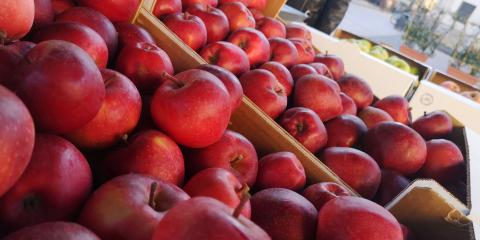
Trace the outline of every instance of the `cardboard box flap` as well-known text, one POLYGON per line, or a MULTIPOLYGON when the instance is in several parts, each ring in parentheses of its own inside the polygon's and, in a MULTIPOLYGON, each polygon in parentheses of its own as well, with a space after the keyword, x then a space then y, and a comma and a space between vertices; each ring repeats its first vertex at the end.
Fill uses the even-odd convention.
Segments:
POLYGON ((471 208, 469 216, 475 223, 480 225, 480 163, 480 135, 468 128, 466 128, 465 131, 467 141, 467 145, 469 162, 468 166, 469 180, 470 192, 469 196, 470 200, 471 208))
POLYGON ((469 210, 466 206, 453 196, 439 184, 432 180, 416 180, 394 200, 385 207, 403 224, 409 227, 415 234, 418 239, 453 240, 467 240, 472 239, 473 233, 473 225, 466 216, 469 210))

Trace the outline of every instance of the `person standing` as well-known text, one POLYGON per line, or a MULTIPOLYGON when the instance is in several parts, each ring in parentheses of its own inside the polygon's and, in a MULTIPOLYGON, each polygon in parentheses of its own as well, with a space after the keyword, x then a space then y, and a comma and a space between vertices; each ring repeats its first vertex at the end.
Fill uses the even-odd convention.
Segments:
POLYGON ((304 21, 309 25, 319 30, 328 34, 332 33, 338 26, 344 17, 350 3, 350 0, 288 0, 287 4, 303 12, 305 12, 310 16, 304 21))

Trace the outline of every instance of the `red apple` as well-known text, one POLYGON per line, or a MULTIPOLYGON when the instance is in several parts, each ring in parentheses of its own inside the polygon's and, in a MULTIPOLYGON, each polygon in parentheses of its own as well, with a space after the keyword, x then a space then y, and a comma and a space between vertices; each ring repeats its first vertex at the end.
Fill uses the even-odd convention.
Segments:
POLYGON ((105 0, 101 1, 95 0, 76 0, 79 5, 88 7, 97 10, 103 14, 113 22, 129 22, 134 16, 142 0, 105 0))
POLYGON ((411 116, 409 104, 407 100, 403 97, 398 95, 390 95, 376 102, 373 106, 377 108, 381 109, 388 113, 393 119, 395 121, 407 125, 411 125, 411 116))
POLYGON ((287 68, 292 66, 298 63, 299 57, 299 55, 297 49, 293 43, 287 39, 286 39, 275 37, 276 38, 271 38, 269 39, 271 55, 270 58, 271 61, 275 61, 279 62, 287 67, 287 68))
POLYGON ((247 6, 250 8, 261 10, 261 11, 265 9, 267 4, 267 0, 249 0, 247 6))
POLYGON ((276 78, 274 74, 266 70, 262 69, 257 69, 248 72, 244 74, 240 78, 240 82, 242 85, 245 95, 251 100, 264 112, 269 116, 274 119, 278 117, 285 110, 287 106, 287 96, 284 88, 276 78))
POLYGON ((66 10, 75 6, 74 0, 51 0, 52 2, 52 6, 54 10, 55 15, 59 14, 66 10))
POLYGON ((444 87, 456 93, 460 93, 461 91, 460 87, 456 82, 450 81, 445 81, 441 83, 440 86, 444 87))
POLYGON ((269 43, 267 39, 263 34, 263 33, 253 28, 240 28, 232 33, 228 38, 228 41, 238 46, 244 50, 249 60, 250 66, 255 66, 263 63, 269 60, 270 54, 270 47, 269 43))
POLYGON ((243 93, 243 89, 238 78, 234 74, 227 70, 221 67, 213 65, 204 64, 197 68, 209 72, 217 77, 225 86, 230 96, 230 104, 232 113, 241 105, 242 101, 243 93))
POLYGON ((224 12, 228 19, 230 27, 230 30, 233 32, 241 28, 246 27, 255 28, 255 19, 254 19, 252 14, 248 8, 243 4, 237 1, 235 1, 231 2, 225 3, 220 6, 220 10, 224 12))
MULTIPOLYGON (((34 47, 36 46, 36 44, 28 41, 18 41, 6 46, 6 47, 14 52, 19 55, 23 57, 34 47)), ((4 75, 3 75, 1 76, 6 76, 4 75)))
POLYGON ((0 84, 6 87, 10 88, 14 88, 13 74, 17 66, 21 61, 22 60, 22 56, 7 46, 0 45, 0 84))
POLYGON ((185 169, 183 155, 178 145, 170 138, 161 132, 154 130, 148 130, 138 133, 128 140, 128 145, 121 146, 113 151, 107 156, 103 165, 107 172, 107 175, 112 177, 124 174, 131 173, 145 174, 166 182, 180 186, 183 182, 185 169))
POLYGON ((67 22, 57 22, 38 29, 32 34, 32 41, 38 43, 49 40, 61 40, 73 43, 83 49, 95 62, 100 69, 106 67, 108 60, 108 49, 106 43, 98 33, 85 25, 79 23, 67 22))
POLYGON ((153 178, 144 175, 134 174, 129 174, 114 178, 100 186, 90 197, 84 206, 79 218, 79 223, 95 232, 101 239, 125 239, 150 240, 156 227, 166 212, 180 202, 188 200, 189 196, 175 185, 153 178))
POLYGON ((315 226, 317 219, 317 211, 313 205, 306 199, 297 193, 287 189, 275 188, 271 188, 260 191, 254 194, 251 200, 252 210, 252 220, 268 233, 272 239, 284 240, 297 239, 314 239, 315 231, 315 226))
POLYGON ((346 239, 367 240, 403 240, 403 233, 400 225, 392 214, 382 207, 368 200, 357 197, 346 196, 333 199, 325 204, 318 214, 317 236, 316 240, 342 240, 346 239))
POLYGON ((410 182, 407 178, 395 172, 387 170, 382 170, 382 179, 375 198, 375 202, 383 206, 387 204, 392 200, 405 189, 409 186, 410 182))
POLYGON ((118 54, 116 65, 116 70, 126 75, 135 85, 141 93, 149 94, 154 93, 159 86, 164 82, 161 77, 164 73, 173 74, 174 71, 172 63, 168 55, 160 48, 153 44, 143 42, 141 43, 127 45, 121 49, 121 50, 118 54))
POLYGON ((451 183, 465 175, 466 170, 465 167, 465 162, 462 153, 458 147, 452 142, 448 140, 442 139, 434 139, 426 142, 427 150, 427 155, 425 163, 420 171, 420 176, 427 178, 431 178, 443 184, 451 183))
POLYGON ((71 143, 60 137, 53 135, 40 134, 36 136, 34 149, 30 163, 21 177, 9 191, 0 198, 0 220, 4 226, 11 230, 30 225, 50 221, 58 221, 71 220, 76 216, 77 212, 87 198, 90 193, 92 185, 92 173, 89 164, 80 151, 75 148, 71 143))
POLYGON ((91 28, 101 36, 105 42, 108 48, 109 52, 109 56, 114 57, 116 52, 118 43, 118 35, 117 31, 111 21, 99 12, 95 11, 95 10, 83 7, 75 7, 67 10, 56 16, 55 22, 74 22, 83 24, 91 28))
POLYGON ((331 54, 325 53, 327 54, 317 54, 313 62, 317 62, 325 64, 330 70, 331 73, 334 80, 338 81, 344 75, 345 71, 343 60, 336 56, 331 54))
POLYGON ((298 54, 298 63, 309 63, 313 62, 315 56, 315 52, 311 42, 301 38, 289 38, 289 39, 295 46, 297 50, 298 54))
POLYGON ((362 196, 369 199, 373 198, 380 184, 381 178, 381 173, 380 168, 373 158, 361 151, 353 148, 343 147, 331 147, 324 150, 321 160, 338 176, 362 196))
POLYGON ((384 122, 394 122, 393 118, 386 112, 384 110, 377 108, 368 106, 360 111, 358 114, 358 116, 366 125, 369 130, 379 123, 384 122))
POLYGON ((123 75, 115 71, 107 69, 102 69, 101 71, 106 90, 106 94, 105 99, 99 111, 92 120, 82 127, 68 134, 67 138, 78 147, 91 149, 104 148, 111 146, 119 141, 133 130, 137 124, 140 117, 141 108, 142 104, 140 94, 131 81, 123 75))
POLYGON ((205 25, 202 20, 198 17, 187 12, 185 13, 178 13, 170 14, 164 17, 162 21, 165 25, 181 39, 184 43, 190 47, 195 51, 199 50, 202 47, 206 44, 207 40, 207 30, 205 25))
POLYGON ((257 29, 263 33, 268 39, 271 38, 277 37, 284 38, 286 37, 286 29, 284 24, 278 20, 270 17, 264 17, 257 20, 256 21, 256 29, 257 29))
POLYGON ((311 33, 305 25, 298 23, 293 22, 295 23, 290 23, 286 25, 286 37, 289 38, 301 38, 311 42, 312 38, 312 37, 311 33))
POLYGON ((121 50, 124 46, 129 45, 135 45, 138 43, 144 42, 149 43, 155 45, 155 41, 148 31, 147 31, 143 28, 137 25, 129 23, 130 22, 121 22, 115 24, 115 27, 118 33, 118 50, 121 50))
POLYGON ((327 132, 323 123, 316 113, 310 109, 301 107, 295 107, 287 110, 283 114, 279 121, 280 125, 288 132, 311 152, 315 153, 322 149, 327 143, 327 132))
POLYGON ((323 206, 328 202, 333 199, 343 196, 351 196, 348 190, 342 186, 336 183, 330 182, 324 182, 320 183, 312 184, 303 191, 303 196, 308 200, 315 206, 319 212, 323 206))
POLYGON ((424 116, 420 117, 412 123, 412 128, 419 133, 423 138, 428 140, 430 139, 443 137, 451 133, 453 129, 452 119, 449 115, 442 111, 434 111, 429 113, 425 113, 424 116))
POLYGON ((276 188, 283 188, 295 191, 301 190, 305 186, 306 178, 305 170, 300 161, 296 156, 296 155, 290 152, 277 152, 275 153, 269 154, 263 157, 259 161, 259 166, 257 180, 255 185, 257 189, 276 188))
POLYGON ((2 142, 0 149, 1 154, 0 163, 1 166, 0 171, 0 196, 7 192, 21 176, 28 164, 33 150, 35 133, 33 121, 27 108, 16 95, 4 87, 0 85, 0 117, 0 142, 2 142))
POLYGON ((71 222, 47 222, 23 228, 15 232, 8 235, 8 236, 2 239, 7 240, 19 240, 23 239, 48 240, 66 240, 64 239, 73 240, 101 240, 95 234, 86 228, 78 224, 71 222))
POLYGON ((297 64, 290 68, 290 72, 293 78, 294 82, 295 82, 302 77, 306 75, 313 74, 318 74, 318 73, 314 67, 310 65, 304 64, 297 64))
POLYGON ((193 174, 207 168, 218 167, 229 170, 237 176, 242 183, 247 183, 251 188, 254 184, 257 176, 258 166, 258 158, 254 147, 250 141, 240 134, 229 130, 227 130, 219 141, 207 147, 200 149, 189 149, 187 157, 187 169, 193 174))
POLYGON ((393 122, 381 122, 376 125, 367 132, 363 140, 363 145, 367 153, 375 159, 383 168, 395 171, 403 175, 409 175, 418 171, 424 165, 427 154, 427 148, 424 140, 419 134, 409 127, 399 123, 393 122))
POLYGON ((342 92, 340 95, 342 102, 343 110, 342 114, 356 115, 357 113, 357 108, 354 101, 349 96, 342 92))
POLYGON ((211 43, 224 40, 227 36, 230 30, 228 19, 224 13, 220 10, 216 8, 206 4, 194 4, 187 8, 185 11, 200 18, 204 22, 207 32, 207 43, 211 43))
POLYGON ((29 109, 35 121, 36 127, 45 131, 64 133, 70 132, 81 127, 93 119, 99 110, 105 98, 105 89, 100 72, 91 58, 80 48, 73 44, 63 41, 52 40, 40 43, 25 55, 25 61, 20 64, 16 72, 16 92, 22 99, 29 109))
POLYGON ((35 8, 35 13, 33 25, 34 28, 41 27, 50 24, 54 19, 54 11, 51 0, 34 0, 35 8))
POLYGON ((313 62, 308 64, 313 67, 316 71, 319 74, 327 77, 334 80, 333 75, 330 70, 325 64, 317 62, 313 62))
POLYGON ((30 30, 32 26, 34 19, 35 11, 34 0, 4 0, 0 2, 0 16, 3 16, 0 20, 0 40, 3 41, 17 40, 25 36, 30 30))
POLYGON ((325 126, 328 134, 328 140, 327 147, 351 147, 355 145, 367 131, 368 129, 364 122, 361 119, 354 115, 341 115, 337 117, 327 122, 326 122, 325 126))
POLYGON ((307 75, 297 80, 294 92, 294 101, 295 105, 312 109, 320 118, 324 122, 334 118, 342 113, 343 109, 338 87, 334 81, 321 75, 315 74, 307 75))
POLYGON ((162 16, 170 14, 179 13, 182 11, 182 1, 180 0, 157 0, 153 13, 157 18, 161 18, 162 16))
POLYGON ((231 113, 230 104, 230 96, 224 84, 216 77, 212 74, 206 71, 195 69, 191 69, 178 74, 174 77, 165 75, 165 82, 158 88, 153 97, 151 107, 151 112, 155 125, 171 137, 176 142, 185 146, 198 148, 210 145, 218 141, 222 136, 229 123, 231 113))
POLYGON ((265 17, 262 11, 258 10, 259 9, 250 8, 249 9, 253 16, 256 22, 257 21, 258 21, 265 17))
MULTIPOLYGON (((206 197, 210 197, 220 201, 234 210, 240 203, 241 199, 248 189, 236 176, 229 171, 222 168, 209 168, 199 172, 191 178, 184 187, 185 192, 189 194, 192 197, 198 197, 202 196, 206 197)), ((240 213, 246 218, 250 218, 251 212, 250 202, 248 200, 240 213)))
POLYGON ((218 3, 218 0, 182 0, 182 4, 184 9, 188 8, 196 4, 203 4, 208 5, 212 7, 217 7, 218 3))
POLYGON ((279 82, 284 88, 285 89, 285 93, 288 97, 292 92, 294 83, 293 84, 293 80, 292 76, 287 68, 283 65, 277 62, 271 61, 265 63, 258 68, 263 69, 264 69, 269 71, 274 74, 276 78, 279 82))
POLYGON ((226 3, 230 3, 237 2, 242 4, 246 6, 248 6, 252 0, 236 0, 238 1, 232 0, 219 0, 219 5, 225 4, 226 3))
POLYGON ((373 92, 368 83, 362 79, 354 75, 350 74, 346 74, 341 77, 338 81, 341 91, 348 95, 355 103, 358 109, 362 109, 372 104, 374 97, 373 92))
POLYGON ((229 239, 242 240, 270 240, 270 237, 259 227, 244 217, 240 215, 241 204, 235 211, 213 198, 201 197, 196 197, 181 203, 171 209, 160 222, 157 227, 151 240, 169 240, 173 239, 192 240, 200 239, 219 240, 229 239))
POLYGON ((249 70, 250 68, 248 56, 246 54, 242 49, 235 45, 228 42, 221 41, 209 44, 201 50, 200 55, 210 64, 217 65, 224 68, 228 70, 237 76, 249 70))

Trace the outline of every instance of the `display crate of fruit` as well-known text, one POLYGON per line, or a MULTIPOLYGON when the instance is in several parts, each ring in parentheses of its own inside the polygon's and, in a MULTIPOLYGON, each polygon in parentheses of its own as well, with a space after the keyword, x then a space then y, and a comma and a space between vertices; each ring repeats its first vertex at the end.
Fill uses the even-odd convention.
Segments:
POLYGON ((429 81, 422 81, 420 85, 415 92, 410 101, 412 108, 412 116, 417 117, 422 116, 424 112, 428 112, 439 109, 447 111, 469 128, 480 133, 480 125, 478 121, 480 114, 480 104, 478 103, 479 97, 478 89, 441 72, 435 71, 431 76, 429 81))
MULTIPOLYGON (((0 236, 6 239, 154 239, 315 239, 320 240, 353 239, 365 236, 372 240, 402 240, 412 229, 415 236, 420 229, 403 225, 383 207, 417 177, 436 179, 455 193, 467 192, 464 172, 446 178, 451 169, 438 165, 445 162, 453 166, 464 166, 465 146, 451 137, 459 131, 451 125, 452 118, 443 112, 433 112, 412 122, 409 113, 409 102, 402 96, 387 96, 376 99, 368 83, 353 72, 345 73, 342 58, 329 54, 316 54, 311 45, 311 33, 303 25, 282 23, 274 18, 284 1, 221 1, 217 10, 215 0, 203 1, 212 6, 185 1, 115 1, 69 0, 47 1, 20 0, 0 2, 0 14, 23 12, 9 16, 21 21, 0 21, 2 44, 0 48, 0 137, 2 144, 0 187, 0 236), (205 32, 218 25, 210 24, 206 12, 221 17, 235 31, 222 31, 221 43, 214 41, 208 46, 205 32), (454 188, 444 178, 457 182, 457 177, 464 181, 454 188), (252 27, 246 29, 238 27, 244 24, 252 27), (450 139, 434 141, 432 137, 450 139), (196 14, 180 13, 182 9, 196 14)), ((422 232, 418 236, 432 236, 422 232)))
POLYGON ((372 56, 359 50, 357 46, 345 41, 342 41, 336 38, 321 32, 313 28, 309 28, 311 29, 314 44, 318 50, 323 51, 340 56, 345 62, 347 72, 354 73, 361 77, 370 84, 373 90, 378 97, 383 97, 394 94, 409 97, 418 83, 418 76, 406 72, 372 56))
MULTIPOLYGON (((311 153, 294 139, 274 121, 246 97, 243 97, 240 106, 232 115, 231 121, 229 128, 241 133, 253 142, 257 149, 262 153, 267 153, 277 151, 290 151, 295 153, 302 163, 306 170, 307 174, 312 182, 327 181, 338 181, 337 177, 311 153)), ((151 8, 154 1, 144 0, 144 7, 140 9, 135 22, 149 31, 155 39, 160 47, 166 51, 171 58, 174 68, 178 71, 195 68, 207 62, 184 43, 173 33, 156 17, 152 14, 151 8)))
POLYGON ((380 59, 385 61, 406 71, 418 76, 420 80, 428 79, 432 71, 431 67, 423 63, 409 57, 396 50, 389 46, 383 44, 379 44, 375 42, 362 37, 340 28, 333 33, 334 37, 348 41, 353 43, 360 47, 361 50, 374 56, 376 56, 380 59), (396 58, 403 60, 397 63, 391 60, 396 58))

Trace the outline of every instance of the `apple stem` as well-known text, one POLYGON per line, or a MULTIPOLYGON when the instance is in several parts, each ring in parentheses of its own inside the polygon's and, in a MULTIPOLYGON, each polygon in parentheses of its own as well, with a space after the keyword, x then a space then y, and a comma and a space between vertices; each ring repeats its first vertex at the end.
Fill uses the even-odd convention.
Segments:
MULTIPOLYGON (((424 112, 424 116, 427 116, 427 112, 425 110, 424 112)), ((410 108, 409 110, 411 110, 410 108)))
POLYGON ((242 186, 241 193, 240 191, 241 198, 240 202, 233 212, 233 217, 238 218, 240 215, 245 205, 249 200, 251 196, 250 197, 249 191, 250 189, 246 183, 242 186))
POLYGON ((126 144, 128 144, 128 140, 129 136, 128 134, 124 134, 124 136, 123 134, 121 138, 122 142, 124 142, 126 144))
POLYGON ((155 198, 156 192, 158 185, 158 183, 156 182, 152 182, 150 187, 150 191, 148 203, 150 207, 152 207, 155 211, 156 207, 155 198))

